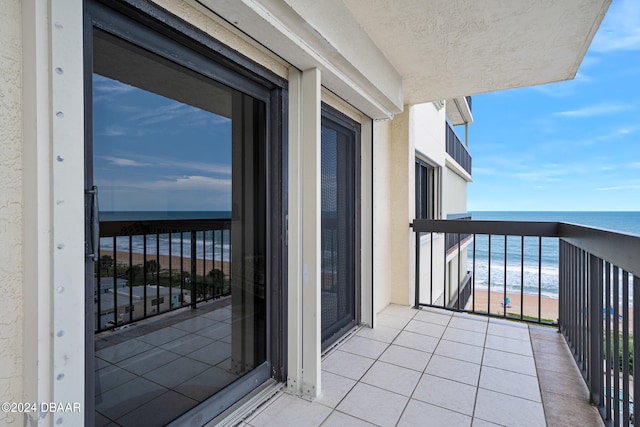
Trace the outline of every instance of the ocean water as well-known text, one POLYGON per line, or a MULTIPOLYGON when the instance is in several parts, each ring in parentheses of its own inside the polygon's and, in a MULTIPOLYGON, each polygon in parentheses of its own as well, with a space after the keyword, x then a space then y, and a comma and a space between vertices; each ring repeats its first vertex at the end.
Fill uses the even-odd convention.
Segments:
MULTIPOLYGON (((558 238, 519 237, 513 236, 507 238, 505 251, 505 236, 492 236, 489 253, 489 238, 485 235, 477 235, 475 245, 475 284, 479 289, 490 287, 492 291, 503 291, 506 284, 507 292, 521 292, 537 294, 540 289, 541 295, 558 297, 558 238)), ((640 212, 485 212, 471 212, 473 220, 538 221, 560 221, 632 234, 640 236, 640 212)), ((473 269, 473 248, 469 247, 469 270, 473 269)))
MULTIPOLYGON (((185 257, 191 257, 191 233, 167 233, 156 235, 133 235, 130 242, 128 236, 117 237, 114 245, 114 238, 100 238, 100 250, 102 255, 111 255, 114 249, 120 252, 131 252, 139 254, 146 252, 151 259, 154 254, 180 256, 181 250, 185 257)), ((100 215, 100 221, 133 221, 176 220, 221 219, 231 218, 231 211, 152 211, 114 212, 102 211, 100 215)), ((209 230, 196 232, 195 246, 196 258, 201 259, 229 261, 230 257, 230 230, 209 230)))

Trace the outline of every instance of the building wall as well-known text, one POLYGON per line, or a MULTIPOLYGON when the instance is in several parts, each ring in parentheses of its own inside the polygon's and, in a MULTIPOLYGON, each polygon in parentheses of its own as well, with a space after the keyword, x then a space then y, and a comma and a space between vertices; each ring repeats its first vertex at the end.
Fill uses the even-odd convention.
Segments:
POLYGON ((447 191, 447 195, 443 198, 444 220, 447 214, 458 214, 467 212, 467 181, 453 170, 448 167, 444 168, 444 181, 447 191))
MULTIPOLYGON (((24 318, 23 275, 23 264, 22 260, 23 244, 22 152, 22 75, 21 2, 17 0, 8 0, 2 4, 3 11, 0 15, 0 92, 0 161, 0 181, 2 185, 0 192, 0 252, 2 260, 0 264, 0 341, 0 402, 18 402, 22 400, 23 362, 23 322, 24 318)), ((21 422, 21 414, 15 414, 0 412, 0 424, 15 422, 21 422)))
POLYGON ((373 138, 373 160, 374 164, 373 171, 373 219, 374 223, 373 240, 373 254, 374 310, 377 314, 391 302, 391 290, 395 280, 393 274, 393 262, 390 258, 394 251, 390 250, 392 244, 393 230, 391 222, 394 215, 394 206, 389 202, 393 193, 392 179, 393 169, 392 154, 394 149, 391 137, 392 121, 378 121, 374 123, 373 138))

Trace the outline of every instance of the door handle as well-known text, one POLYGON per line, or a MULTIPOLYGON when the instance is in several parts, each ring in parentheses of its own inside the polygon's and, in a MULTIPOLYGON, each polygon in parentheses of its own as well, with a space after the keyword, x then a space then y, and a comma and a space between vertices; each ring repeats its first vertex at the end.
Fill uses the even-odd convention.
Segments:
POLYGON ((95 185, 89 190, 85 190, 85 194, 90 194, 92 199, 91 201, 90 224, 90 233, 91 249, 92 253, 89 253, 85 256, 92 258, 96 263, 99 259, 99 216, 98 193, 98 189, 95 185))

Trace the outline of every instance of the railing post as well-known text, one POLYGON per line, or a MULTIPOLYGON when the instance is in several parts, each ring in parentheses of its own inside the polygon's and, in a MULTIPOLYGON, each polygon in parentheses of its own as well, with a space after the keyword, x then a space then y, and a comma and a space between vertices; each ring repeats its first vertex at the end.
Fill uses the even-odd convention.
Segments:
POLYGON ((191 246, 190 244, 191 252, 191 264, 190 268, 191 274, 191 281, 190 285, 191 291, 191 308, 194 309, 196 308, 196 301, 197 297, 196 290, 196 279, 197 253, 197 247, 196 249, 197 242, 196 235, 197 231, 191 231, 191 246))
MULTIPOLYGON (((633 331, 640 331, 640 310, 635 310, 636 307, 640 307, 640 277, 634 275, 633 280, 633 331)), ((637 333, 634 333, 633 338, 633 349, 634 353, 633 366, 633 373, 635 379, 635 373, 640 372, 640 353, 640 340, 637 333)), ((633 396, 640 397, 640 380, 634 381, 633 388, 633 396)), ((633 421, 634 425, 640 425, 640 419, 639 410, 634 410, 634 419, 633 421)))
POLYGON ((603 294, 602 260, 594 255, 590 255, 589 266, 589 278, 588 282, 589 286, 588 290, 590 302, 589 355, 588 359, 589 379, 590 389, 592 402, 599 407, 603 405, 603 347, 603 325, 602 318, 603 294))
POLYGON ((415 243, 415 293, 414 297, 415 299, 414 308, 419 310, 420 306, 420 232, 415 231, 416 238, 415 243))

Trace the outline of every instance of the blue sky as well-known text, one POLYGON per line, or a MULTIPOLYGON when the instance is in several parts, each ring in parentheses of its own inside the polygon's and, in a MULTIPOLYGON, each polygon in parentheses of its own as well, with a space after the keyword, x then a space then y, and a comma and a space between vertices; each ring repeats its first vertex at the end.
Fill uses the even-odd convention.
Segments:
POLYGON ((473 181, 468 188, 468 210, 569 211, 640 211, 640 0, 614 0, 583 61, 574 80, 535 87, 478 95, 473 98, 474 123, 469 128, 470 149, 473 159, 473 181))
POLYGON ((231 211, 231 120, 195 107, 98 75, 94 75, 94 180, 99 189, 101 211, 231 211))

